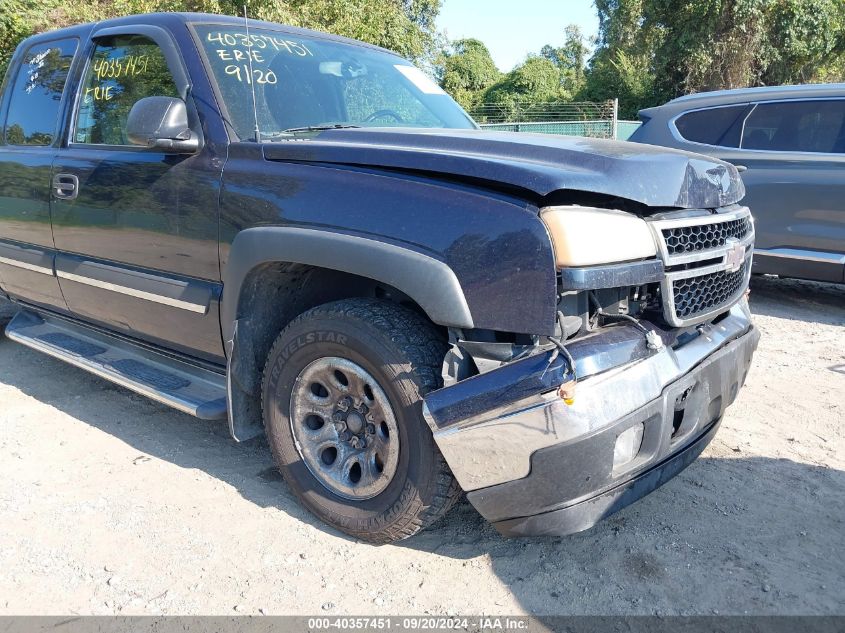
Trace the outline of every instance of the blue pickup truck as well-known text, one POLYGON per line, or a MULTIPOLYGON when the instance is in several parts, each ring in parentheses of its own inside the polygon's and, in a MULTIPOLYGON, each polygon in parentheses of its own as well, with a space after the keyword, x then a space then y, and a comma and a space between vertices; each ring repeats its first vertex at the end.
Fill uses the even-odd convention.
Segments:
POLYGON ((134 16, 39 34, 19 45, 4 81, 0 108, 0 290, 19 310, 6 328, 7 337, 199 418, 225 421, 238 442, 265 436, 290 490, 323 521, 360 539, 385 543, 410 536, 442 517, 462 494, 504 535, 568 534, 582 530, 653 490, 687 466, 708 444, 745 378, 758 338, 745 299, 751 268, 754 227, 737 170, 725 162, 679 151, 597 139, 485 132, 422 71, 389 51, 355 41, 280 25, 211 15, 172 13, 134 16))

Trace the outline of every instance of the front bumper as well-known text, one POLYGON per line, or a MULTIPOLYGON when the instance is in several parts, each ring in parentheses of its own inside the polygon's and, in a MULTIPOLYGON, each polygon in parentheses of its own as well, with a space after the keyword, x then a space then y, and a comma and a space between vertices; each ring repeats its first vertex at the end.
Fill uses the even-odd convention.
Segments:
POLYGON ((545 390, 565 376, 554 363, 538 380, 537 360, 520 363, 533 379, 514 378, 515 367, 506 366, 427 395, 425 413, 437 443, 471 503, 505 535, 567 534, 583 530, 663 484, 696 458, 714 435, 725 409, 735 398, 744 381, 759 338, 743 300, 718 322, 704 327, 690 339, 648 354, 620 339, 620 330, 613 333, 616 343, 602 348, 600 340, 573 352, 579 377, 590 373, 590 369, 626 356, 634 359, 578 381, 574 404, 567 405, 554 393, 526 392, 539 381, 545 390), (633 460, 614 467, 614 445, 622 431, 642 423, 643 441, 633 460))

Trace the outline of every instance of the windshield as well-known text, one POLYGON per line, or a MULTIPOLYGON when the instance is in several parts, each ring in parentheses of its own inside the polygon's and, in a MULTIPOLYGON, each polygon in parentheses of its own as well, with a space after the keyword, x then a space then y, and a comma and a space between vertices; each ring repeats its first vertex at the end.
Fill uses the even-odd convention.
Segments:
POLYGON ((370 127, 474 128, 474 124, 458 104, 420 70, 403 59, 388 53, 364 47, 277 31, 250 28, 249 39, 243 27, 215 25, 197 25, 196 29, 226 108, 231 125, 241 139, 255 139, 255 124, 252 105, 252 89, 255 89, 257 116, 262 139, 266 140, 316 128, 343 126, 370 127))

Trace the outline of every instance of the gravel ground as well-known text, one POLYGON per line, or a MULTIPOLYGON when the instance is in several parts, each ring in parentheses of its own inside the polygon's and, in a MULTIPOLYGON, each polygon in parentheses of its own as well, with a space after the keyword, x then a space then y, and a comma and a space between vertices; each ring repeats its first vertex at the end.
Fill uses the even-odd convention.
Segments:
POLYGON ((376 547, 357 542, 322 526, 298 506, 276 472, 264 442, 235 446, 222 425, 196 421, 3 339, 0 352, 0 614, 443 614, 458 613, 511 614, 822 614, 845 612, 845 288, 764 278, 753 282, 752 304, 763 338, 746 386, 704 456, 664 488, 585 533, 562 539, 503 540, 464 502, 430 531, 398 545, 376 547))

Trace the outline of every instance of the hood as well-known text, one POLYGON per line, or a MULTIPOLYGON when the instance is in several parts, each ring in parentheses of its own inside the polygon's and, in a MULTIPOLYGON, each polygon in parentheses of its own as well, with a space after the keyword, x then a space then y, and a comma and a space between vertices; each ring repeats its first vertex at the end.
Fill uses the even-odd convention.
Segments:
POLYGON ((326 163, 390 169, 465 178, 527 191, 539 198, 560 190, 574 190, 624 198, 650 207, 715 208, 738 202, 745 194, 744 186, 734 166, 703 155, 649 145, 590 138, 478 130, 366 128, 327 130, 311 138, 299 138, 264 144, 264 156, 269 160, 326 163))

